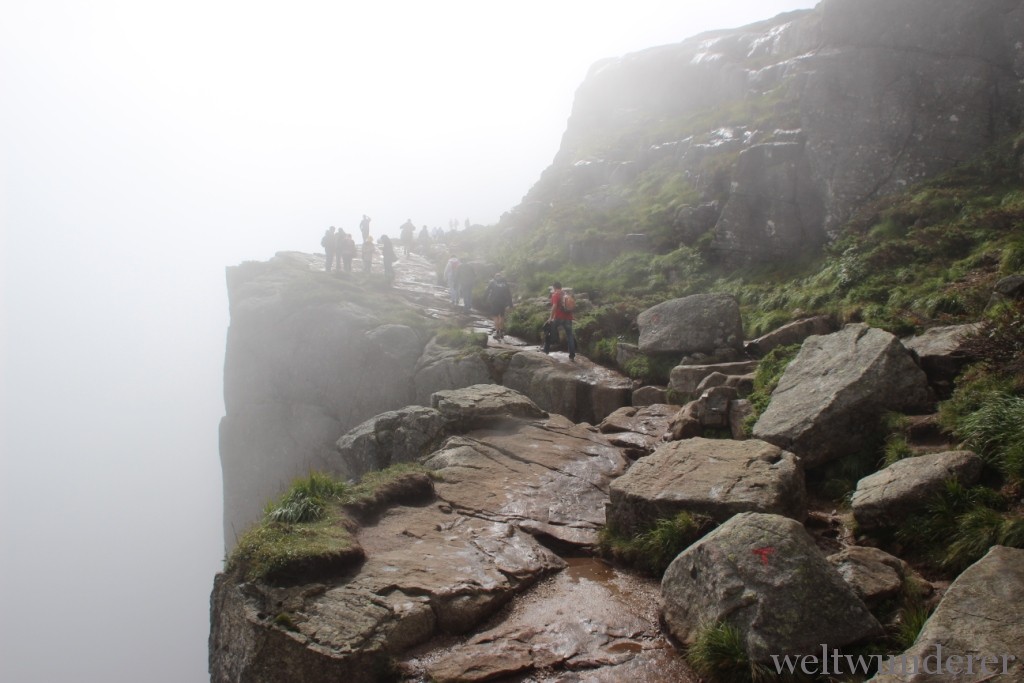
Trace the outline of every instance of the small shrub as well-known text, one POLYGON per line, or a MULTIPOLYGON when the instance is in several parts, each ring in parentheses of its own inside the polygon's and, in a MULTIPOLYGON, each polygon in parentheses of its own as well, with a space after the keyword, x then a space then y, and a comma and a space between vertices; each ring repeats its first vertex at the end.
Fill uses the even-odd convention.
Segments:
POLYGON ((990 394, 978 409, 960 419, 954 432, 970 448, 974 450, 992 464, 1011 482, 1019 482, 1024 480, 1024 397, 1001 394, 990 394))
POLYGON ((744 429, 748 435, 752 432, 753 426, 769 404, 772 393, 775 389, 789 364, 795 358, 801 346, 794 344, 773 349, 762 358, 755 373, 753 391, 748 398, 753 409, 751 414, 744 423, 744 429))
POLYGON ((476 333, 455 327, 447 327, 438 331, 434 340, 439 344, 446 347, 456 349, 467 349, 475 347, 485 347, 487 342, 487 335, 482 333, 476 333))
POLYGON ((671 562, 682 551, 709 531, 713 524, 710 518, 700 515, 691 515, 686 512, 680 512, 676 516, 659 520, 650 528, 633 536, 625 536, 608 527, 602 530, 599 547, 602 554, 660 577, 671 562))
POLYGON ((889 466, 898 461, 913 456, 914 454, 907 441, 906 437, 901 434, 890 434, 885 441, 883 460, 885 466, 889 466))
POLYGON ((698 630, 693 643, 687 650, 686 656, 688 661, 698 674, 718 683, 759 683, 778 679, 775 672, 765 665, 751 661, 747 653, 742 634, 736 627, 721 622, 702 626, 698 630))

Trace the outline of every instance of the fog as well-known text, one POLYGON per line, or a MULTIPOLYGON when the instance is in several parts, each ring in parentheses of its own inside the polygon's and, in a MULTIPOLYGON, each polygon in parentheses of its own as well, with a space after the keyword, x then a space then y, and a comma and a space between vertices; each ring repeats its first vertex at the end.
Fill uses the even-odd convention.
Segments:
POLYGON ((228 316, 223 267, 288 249, 314 251, 329 224, 354 229, 363 212, 373 217, 373 233, 395 232, 402 221, 446 227, 450 218, 490 224, 519 201, 556 153, 577 86, 595 60, 685 38, 705 29, 736 26, 814 3, 805 0, 694 2, 383 2, 214 2, 6 0, 0 32, 0 246, 3 255, 2 316, 3 450, 0 459, 0 582, 5 610, 0 623, 0 680, 7 682, 195 683, 207 679, 208 596, 223 557, 217 424, 223 413, 222 366, 228 316))

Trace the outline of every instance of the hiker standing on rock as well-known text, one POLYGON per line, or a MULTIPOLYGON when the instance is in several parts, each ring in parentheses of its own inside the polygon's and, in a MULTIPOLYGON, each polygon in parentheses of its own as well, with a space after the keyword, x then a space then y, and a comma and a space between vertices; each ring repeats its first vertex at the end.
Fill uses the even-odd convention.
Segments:
POLYGON ((391 240, 387 235, 383 235, 380 239, 380 243, 385 279, 389 286, 393 283, 394 277, 393 264, 397 258, 391 240))
POLYGON ((507 310, 512 307, 513 301, 509 285, 502 272, 498 272, 488 284, 484 294, 484 300, 486 305, 493 317, 494 327, 494 339, 500 341, 504 338, 505 317, 507 310))
POLYGON ((477 279, 476 272, 473 266, 468 262, 464 262, 459 265, 455 272, 455 282, 458 292, 458 296, 462 298, 465 312, 468 313, 472 310, 472 291, 477 279))
POLYGON ((361 254, 364 266, 364 272, 368 274, 371 272, 372 261, 374 252, 374 243, 372 237, 367 235, 362 245, 361 254))
POLYGON ((337 246, 338 254, 342 260, 344 265, 344 272, 351 273, 352 265, 352 261, 356 254, 357 248, 354 240, 351 235, 343 230, 338 231, 338 242, 337 246))
POLYGON ((557 342, 559 327, 565 330, 570 361, 574 362, 576 351, 576 342, 573 332, 573 311, 575 307, 575 300, 570 291, 563 290, 560 281, 555 281, 552 286, 551 303, 551 310, 548 322, 550 329, 550 334, 545 334, 543 353, 550 353, 550 345, 553 337, 557 342))
POLYGON ((404 256, 409 256, 412 247, 414 243, 415 227, 410 218, 405 223, 400 226, 400 238, 404 251, 404 256))
POLYGON ((366 242, 370 235, 370 226, 371 218, 364 214, 361 221, 359 225, 363 242, 366 242))
POLYGON ((335 227, 331 226, 325 233, 321 240, 321 245, 325 251, 325 271, 330 272, 332 269, 332 265, 334 260, 336 240, 335 227))

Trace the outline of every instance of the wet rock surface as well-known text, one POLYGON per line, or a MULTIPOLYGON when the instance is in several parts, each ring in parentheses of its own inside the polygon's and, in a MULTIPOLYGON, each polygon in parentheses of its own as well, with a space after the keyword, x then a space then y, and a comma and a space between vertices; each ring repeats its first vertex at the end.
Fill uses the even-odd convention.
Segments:
POLYGON ((770 444, 756 440, 738 441, 695 438, 662 445, 651 455, 640 459, 611 485, 608 515, 608 523, 618 531, 634 533, 652 525, 658 519, 671 517, 682 511, 706 515, 721 523, 740 512, 770 512, 802 520, 806 514, 806 498, 803 469, 795 456, 770 444))

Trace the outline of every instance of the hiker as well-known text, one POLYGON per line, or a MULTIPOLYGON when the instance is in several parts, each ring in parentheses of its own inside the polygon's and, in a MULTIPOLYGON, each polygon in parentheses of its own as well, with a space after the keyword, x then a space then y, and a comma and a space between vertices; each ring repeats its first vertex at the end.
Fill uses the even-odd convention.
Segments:
POLYGON ((321 240, 321 245, 325 250, 325 271, 330 272, 332 269, 332 264, 334 260, 336 239, 335 231, 336 227, 332 226, 325 232, 321 240))
POLYGON ((372 238, 368 234, 363 242, 361 252, 363 263, 363 272, 367 273, 371 272, 372 261, 374 252, 374 243, 372 238))
POLYGON ((397 257, 390 239, 387 235, 383 235, 380 239, 380 243, 385 279, 389 287, 394 279, 394 272, 392 266, 397 257))
POLYGON ((361 221, 359 225, 361 232, 361 234, 364 244, 370 236, 370 226, 371 218, 364 214, 361 221))
POLYGON ((507 310, 513 306, 513 302, 510 288, 503 274, 499 271, 488 284, 484 296, 484 300, 493 318, 494 326, 494 339, 500 341, 504 338, 505 317, 507 310))
POLYGON ((573 317, 574 299, 569 291, 563 290, 560 281, 555 281, 552 286, 550 315, 548 321, 550 325, 550 334, 545 334, 543 352, 546 354, 550 352, 551 341, 558 341, 558 329, 561 328, 565 331, 570 362, 574 362, 576 353, 576 343, 573 332, 573 317))
POLYGON ((459 294, 456 284, 455 275, 460 263, 457 257, 453 254, 451 254, 444 271, 443 276, 449 290, 450 303, 454 306, 458 306, 459 294))
POLYGON ((461 262, 455 272, 455 283, 458 290, 458 296, 462 298, 465 312, 468 313, 472 310, 472 290, 476 280, 476 272, 473 266, 468 262, 461 262))
POLYGON ((408 256, 413 245, 415 232, 415 227, 410 218, 405 223, 400 226, 400 237, 404 250, 404 255, 408 256))
POLYGON ((344 264, 344 272, 348 273, 352 273, 352 261, 356 254, 357 249, 356 244, 352 236, 343 230, 338 233, 339 237, 337 247, 338 253, 344 264))
POLYGON ((431 241, 430 233, 427 226, 423 225, 418 235, 418 240, 421 250, 424 255, 428 255, 431 241))

